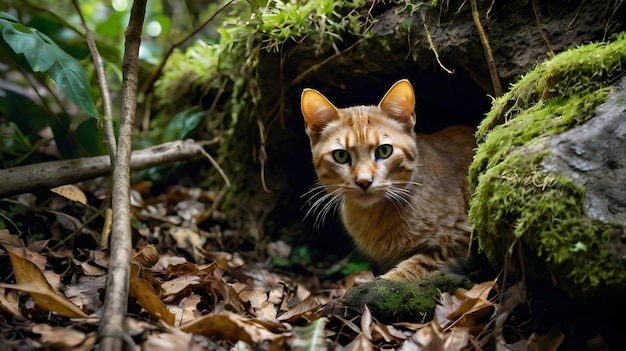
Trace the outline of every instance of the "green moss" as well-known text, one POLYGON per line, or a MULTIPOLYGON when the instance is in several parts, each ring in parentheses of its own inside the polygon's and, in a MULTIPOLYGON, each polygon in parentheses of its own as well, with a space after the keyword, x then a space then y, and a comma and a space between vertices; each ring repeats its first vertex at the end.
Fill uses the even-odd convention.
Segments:
POLYGON ((615 258, 611 243, 619 233, 607 224, 595 223, 583 215, 584 190, 567 177, 542 171, 540 164, 547 151, 541 146, 549 137, 582 124, 594 117, 596 107, 605 102, 611 89, 610 85, 626 63, 626 34, 622 33, 613 42, 592 44, 566 51, 539 65, 516 83, 506 95, 494 101, 493 107, 477 131, 478 149, 469 173, 472 195, 469 215, 481 248, 495 262, 502 264, 509 257, 519 258, 517 250, 521 250, 526 272, 555 281, 573 296, 583 297, 601 288, 626 287, 626 272, 614 263, 615 258))
POLYGON ((467 289, 471 288, 472 283, 464 277, 452 274, 436 273, 418 283, 400 282, 382 279, 359 285, 351 289, 346 293, 345 300, 347 305, 360 311, 366 304, 373 315, 380 321, 384 323, 390 323, 402 321, 417 322, 425 322, 432 319, 438 298, 441 292, 453 293, 459 287, 467 289))

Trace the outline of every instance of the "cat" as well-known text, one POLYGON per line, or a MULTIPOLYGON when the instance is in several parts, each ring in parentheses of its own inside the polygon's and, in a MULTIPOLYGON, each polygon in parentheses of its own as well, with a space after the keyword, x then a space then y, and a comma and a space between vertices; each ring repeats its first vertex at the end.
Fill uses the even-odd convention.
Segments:
POLYGON ((470 227, 467 216, 469 192, 467 173, 475 148, 474 128, 454 125, 431 135, 415 134, 415 94, 409 80, 401 79, 391 87, 377 106, 358 106, 338 109, 321 93, 312 89, 304 89, 301 96, 301 108, 305 124, 305 131, 309 137, 318 184, 307 195, 313 194, 309 212, 317 212, 317 222, 322 221, 331 210, 339 206, 343 223, 356 245, 365 255, 371 258, 384 273, 380 278, 398 281, 418 281, 437 271, 443 270, 448 262, 465 258, 469 248, 470 227))

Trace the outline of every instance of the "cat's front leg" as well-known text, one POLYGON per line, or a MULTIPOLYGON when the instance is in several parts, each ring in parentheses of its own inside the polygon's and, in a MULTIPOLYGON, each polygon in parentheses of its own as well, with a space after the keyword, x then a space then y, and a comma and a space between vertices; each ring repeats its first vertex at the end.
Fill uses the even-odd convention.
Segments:
POLYGON ((435 272, 440 271, 443 266, 443 262, 437 256, 422 254, 416 254, 402 261, 395 267, 380 277, 380 278, 389 280, 407 282, 417 282, 434 273, 435 272))

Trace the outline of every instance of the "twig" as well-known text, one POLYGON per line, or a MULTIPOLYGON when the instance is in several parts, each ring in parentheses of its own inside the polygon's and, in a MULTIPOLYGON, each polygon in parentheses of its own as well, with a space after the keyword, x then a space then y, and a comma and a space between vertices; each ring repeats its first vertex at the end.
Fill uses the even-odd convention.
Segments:
POLYGON ((110 257, 107 278, 105 299, 101 321, 98 331, 99 346, 101 351, 118 351, 124 349, 130 350, 134 346, 127 327, 126 316, 128 300, 131 268, 130 263, 132 247, 132 234, 130 220, 130 163, 132 148, 132 130, 135 118, 137 101, 138 59, 143 24, 145 16, 147 0, 135 0, 132 5, 129 22, 125 35, 126 39, 122 66, 123 76, 121 100, 122 102, 117 152, 113 172, 113 187, 112 200, 113 220, 110 247, 110 257))
POLYGON ((168 50, 163 56, 159 64, 150 76, 143 85, 140 91, 146 94, 150 93, 153 88, 155 83, 161 75, 164 67, 175 48, 181 45, 201 30, 209 23, 220 13, 234 2, 234 0, 230 0, 220 8, 204 22, 194 29, 184 37, 172 43, 168 50))
POLYGON ((114 163, 115 157, 115 152, 117 148, 112 120, 112 104, 105 71, 103 61, 92 34, 87 25, 77 0, 73 0, 74 5, 80 18, 85 31, 85 35, 88 47, 90 51, 93 60, 100 92, 103 104, 104 120, 103 131, 108 144, 109 155, 112 163, 114 163))
POLYGON ((500 80, 497 68, 489 42, 488 38, 481 23, 477 6, 476 0, 470 0, 471 7, 473 20, 474 22, 482 42, 493 86, 494 94, 497 97, 502 95, 503 91, 500 80))
POLYGON ((537 11, 536 4, 536 0, 532 0, 532 6, 535 18, 536 23, 539 33, 546 45, 547 51, 548 49, 548 56, 554 58, 555 54, 548 39, 545 34, 541 26, 539 15, 537 11))
POLYGON ((449 74, 453 74, 455 72, 445 67, 441 61, 440 61, 438 53, 435 46, 434 45, 431 35, 427 27, 426 22, 426 18, 425 14, 422 14, 422 20, 429 44, 430 49, 432 50, 435 56, 437 62, 442 69, 449 74))

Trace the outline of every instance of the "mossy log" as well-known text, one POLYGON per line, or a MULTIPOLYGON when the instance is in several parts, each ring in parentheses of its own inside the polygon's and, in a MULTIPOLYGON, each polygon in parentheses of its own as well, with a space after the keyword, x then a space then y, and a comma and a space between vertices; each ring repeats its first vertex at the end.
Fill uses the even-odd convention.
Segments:
POLYGON ((527 74, 496 102, 478 130, 478 147, 475 159, 470 168, 470 182, 473 188, 470 210, 470 219, 481 248, 494 263, 522 268, 529 276, 551 281, 577 300, 601 300, 603 296, 615 296, 626 291, 626 142, 626 79, 624 75, 626 64, 626 33, 622 33, 613 41, 606 44, 594 44, 568 50, 541 64, 527 74))

